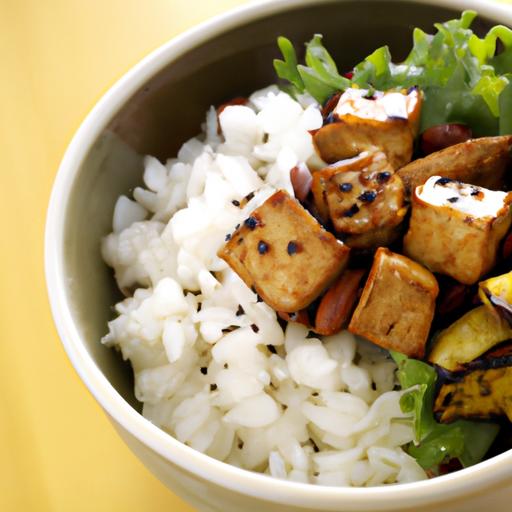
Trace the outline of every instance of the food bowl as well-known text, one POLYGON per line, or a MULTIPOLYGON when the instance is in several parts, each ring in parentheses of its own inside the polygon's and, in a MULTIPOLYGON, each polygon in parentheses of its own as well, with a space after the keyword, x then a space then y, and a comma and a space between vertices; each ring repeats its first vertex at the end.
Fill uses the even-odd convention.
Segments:
POLYGON ((512 25, 512 9, 503 5, 467 0, 392 1, 380 0, 274 0, 243 7, 211 20, 165 44, 128 72, 97 104, 73 138, 60 167, 50 201, 46 234, 46 275, 53 314, 62 342, 77 372, 108 415, 119 434, 138 457, 164 484, 202 511, 365 511, 430 510, 471 511, 491 507, 505 511, 512 496, 512 452, 505 453, 467 469, 423 482, 371 488, 322 487, 279 480, 224 464, 184 445, 143 418, 133 392, 133 380, 130 367, 122 362, 115 352, 99 344, 112 313, 110 306, 120 298, 111 273, 100 257, 100 239, 111 230, 112 213, 118 196, 131 190, 142 181, 143 155, 150 154, 163 158, 173 156, 184 141, 197 133, 207 108, 276 81, 271 60, 277 56, 276 37, 284 34, 299 44, 316 32, 323 32, 327 48, 332 49, 340 69, 348 69, 377 47, 388 43, 396 60, 405 55, 410 45, 412 27, 431 29, 433 23, 455 17, 464 9, 476 9, 480 15, 475 29, 484 31, 497 22, 512 25))

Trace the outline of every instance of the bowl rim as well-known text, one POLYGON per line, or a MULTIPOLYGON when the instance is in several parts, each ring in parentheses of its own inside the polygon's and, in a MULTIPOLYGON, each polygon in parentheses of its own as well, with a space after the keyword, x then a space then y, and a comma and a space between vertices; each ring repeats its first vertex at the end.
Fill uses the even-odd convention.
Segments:
MULTIPOLYGON (((64 269, 64 239, 65 215, 74 181, 86 156, 97 138, 121 108, 139 88, 166 66, 188 51, 214 37, 243 24, 299 7, 315 4, 318 0, 263 0, 242 5, 201 23, 166 42, 134 66, 107 91, 89 113, 74 135, 65 153, 56 175, 49 202, 45 232, 45 271, 47 288, 53 319, 63 346, 76 371, 91 393, 110 417, 139 441, 170 462, 207 481, 235 492, 281 504, 337 510, 341 504, 351 510, 400 508, 446 501, 465 494, 472 494, 502 484, 512 476, 512 451, 506 452, 474 466, 430 480, 371 488, 327 487, 281 480, 239 468, 214 459, 183 444, 147 420, 125 401, 94 362, 82 340, 72 314, 66 291, 67 285, 64 269)), ((399 0, 405 2, 432 5, 460 10, 473 9, 499 23, 512 24, 512 8, 501 4, 471 0, 399 0)), ((349 0, 322 0, 322 3, 344 2, 349 0)))

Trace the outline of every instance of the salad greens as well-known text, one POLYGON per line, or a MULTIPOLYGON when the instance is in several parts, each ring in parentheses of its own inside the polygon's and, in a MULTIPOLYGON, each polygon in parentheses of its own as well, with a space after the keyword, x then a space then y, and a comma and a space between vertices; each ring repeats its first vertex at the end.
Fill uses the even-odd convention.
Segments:
POLYGON ((400 384, 403 389, 413 388, 403 396, 400 403, 402 410, 413 414, 415 440, 408 448, 408 453, 415 458, 424 469, 436 469, 439 464, 446 460, 457 458, 465 468, 480 461, 488 450, 499 430, 499 426, 491 423, 475 422, 460 420, 450 424, 441 424, 436 422, 433 415, 433 407, 436 381, 437 377, 435 369, 426 363, 412 359, 400 353, 391 351, 391 355, 398 366, 397 374, 400 384))
POLYGON ((306 44, 305 63, 299 65, 295 50, 291 42, 284 37, 278 37, 278 45, 284 60, 274 59, 274 67, 279 77, 289 82, 287 91, 294 96, 308 91, 321 104, 335 92, 354 86, 371 90, 375 89, 382 90, 419 86, 425 94, 420 130, 439 124, 459 122, 471 126, 475 136, 512 134, 512 30, 502 25, 494 26, 484 38, 479 38, 470 27, 476 15, 475 11, 464 11, 460 18, 434 25, 437 31, 433 36, 416 27, 413 33, 413 47, 406 59, 400 64, 394 64, 388 47, 380 47, 353 68, 353 72, 344 76, 340 75, 335 62, 322 43, 322 36, 317 34, 306 44), (495 56, 498 40, 504 49, 495 56))

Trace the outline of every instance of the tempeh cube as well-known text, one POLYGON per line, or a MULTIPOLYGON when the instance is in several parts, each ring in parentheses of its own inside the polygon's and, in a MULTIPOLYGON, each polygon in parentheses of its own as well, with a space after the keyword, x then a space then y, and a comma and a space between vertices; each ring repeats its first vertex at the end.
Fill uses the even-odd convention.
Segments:
POLYGON ((269 306, 280 312, 295 312, 307 307, 331 284, 347 265, 350 249, 328 232, 294 199, 281 189, 274 194, 258 208, 251 215, 232 235, 219 254, 244 281, 248 286, 253 288, 269 306))
POLYGON ((350 331, 367 339, 384 348, 394 350, 415 358, 422 358, 425 353, 425 346, 434 314, 435 302, 439 289, 435 277, 424 267, 404 256, 392 252, 385 248, 379 248, 375 255, 373 264, 359 303, 352 317, 349 327, 350 331))
POLYGON ((512 193, 493 191, 434 175, 423 185, 416 188, 412 198, 412 213, 409 229, 404 239, 404 253, 424 265, 432 271, 448 275, 465 284, 474 284, 494 266, 499 244, 511 225, 512 215, 510 208, 512 193))
POLYGON ((337 232, 346 236, 345 241, 350 247, 365 249, 389 245, 399 232, 397 228, 404 218, 407 208, 404 203, 404 189, 401 178, 394 173, 383 152, 364 153, 355 158, 339 162, 314 173, 312 190, 318 211, 324 219, 328 216, 337 232))

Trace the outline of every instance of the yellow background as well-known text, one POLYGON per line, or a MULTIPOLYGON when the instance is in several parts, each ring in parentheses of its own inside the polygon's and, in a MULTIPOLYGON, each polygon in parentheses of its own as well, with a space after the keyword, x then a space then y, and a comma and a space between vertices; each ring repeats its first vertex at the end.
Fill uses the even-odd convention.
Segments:
POLYGON ((235 0, 0 0, 0 494, 0 511, 161 511, 183 512, 193 510, 164 488, 127 449, 74 372, 61 347, 50 316, 43 274, 43 234, 46 208, 51 187, 61 157, 70 139, 87 112, 114 81, 151 50, 185 29, 244 1, 235 0))

